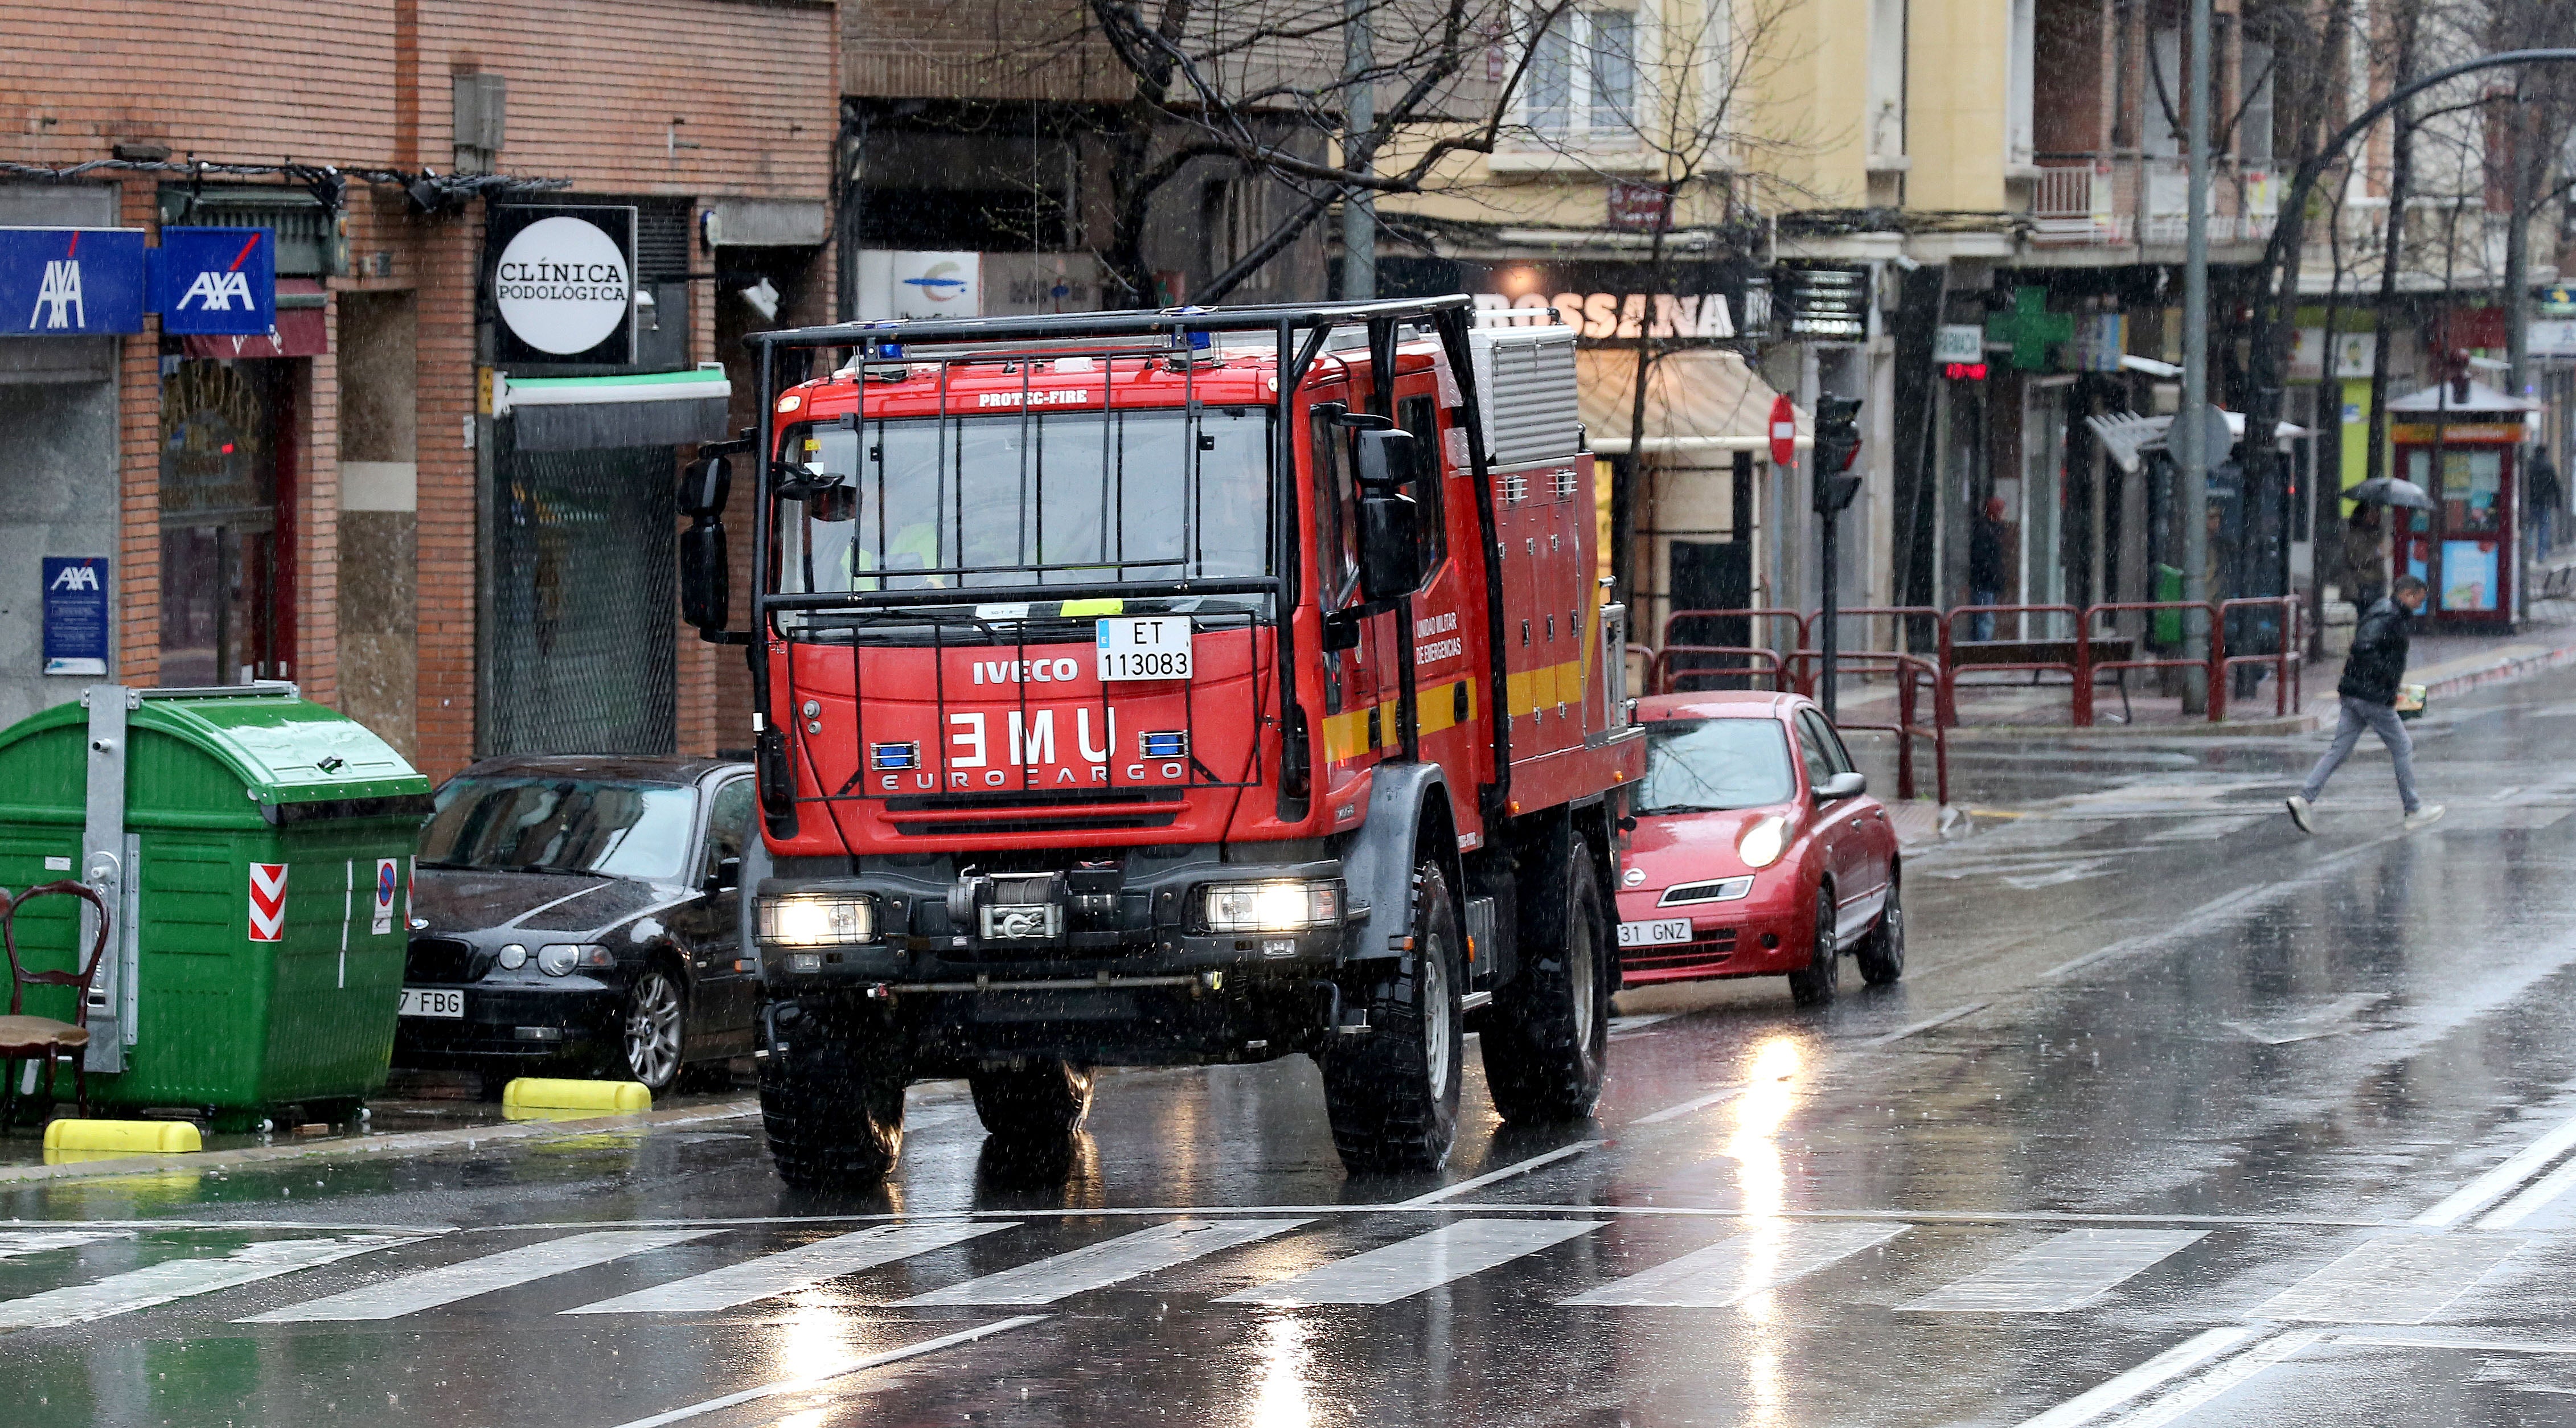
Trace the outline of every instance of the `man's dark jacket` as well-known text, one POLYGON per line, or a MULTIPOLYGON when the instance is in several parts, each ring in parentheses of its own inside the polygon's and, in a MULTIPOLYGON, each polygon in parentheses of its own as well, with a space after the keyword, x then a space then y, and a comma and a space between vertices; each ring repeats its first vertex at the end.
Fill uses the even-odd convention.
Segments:
POLYGON ((2393 598, 2385 598, 2374 604, 2358 623, 2351 650, 2338 686, 2338 694, 2385 706, 2395 706, 2408 660, 2411 614, 2393 598))

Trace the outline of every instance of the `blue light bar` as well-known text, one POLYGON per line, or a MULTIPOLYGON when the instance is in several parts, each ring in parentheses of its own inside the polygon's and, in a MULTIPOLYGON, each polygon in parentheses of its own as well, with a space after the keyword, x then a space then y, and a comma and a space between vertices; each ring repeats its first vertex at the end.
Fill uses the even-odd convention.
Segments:
POLYGON ((880 771, 910 770, 919 767, 919 746, 917 742, 882 742, 871 745, 871 761, 874 768, 880 771))
POLYGON ((1189 738, 1186 731, 1161 731, 1140 734, 1140 757, 1147 759, 1175 759, 1187 757, 1189 752, 1189 738))

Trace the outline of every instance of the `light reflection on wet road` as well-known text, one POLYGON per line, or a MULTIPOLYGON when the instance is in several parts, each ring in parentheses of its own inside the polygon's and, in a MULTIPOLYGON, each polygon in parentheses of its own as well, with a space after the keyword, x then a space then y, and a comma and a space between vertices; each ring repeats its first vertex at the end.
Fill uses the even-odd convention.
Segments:
POLYGON ((2576 676, 2456 700, 2427 723, 2418 766, 2446 822, 2401 836, 2383 758, 2358 757, 2300 840, 2275 801, 2312 745, 2257 739, 2022 761, 1981 753, 1961 781, 2023 812, 1908 864, 1913 965, 1904 984, 1804 1015, 1775 980, 1631 994, 1599 1122, 1536 1132, 1497 1125, 1472 1080, 1458 1153, 1443 1177, 1353 1181, 1333 1157, 1310 1064, 1111 1076, 1071 1164, 1030 1166, 987 1146, 962 1095, 918 1087, 904 1169, 883 1189, 824 1197, 786 1192, 767 1171, 753 1119, 455 1150, 419 1159, 332 1159, 11 1188, 1 1210, 0 1351, 13 1424, 705 1424, 712 1428, 918 1423, 1998 1425, 2568 1423, 2576 1410, 2576 771, 2556 755, 2576 676))

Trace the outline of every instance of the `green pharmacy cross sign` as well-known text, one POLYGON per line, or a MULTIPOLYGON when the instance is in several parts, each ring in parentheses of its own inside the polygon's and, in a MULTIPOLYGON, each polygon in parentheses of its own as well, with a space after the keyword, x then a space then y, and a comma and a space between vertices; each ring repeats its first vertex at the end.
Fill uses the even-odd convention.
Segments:
POLYGON ((2050 367, 2050 347, 2072 339, 2076 330, 2073 317, 2047 311, 2047 289, 2042 286, 2016 286, 2011 313, 1987 318, 1985 335, 1991 340, 2011 343, 2011 364, 2016 370, 2043 371, 2050 367))

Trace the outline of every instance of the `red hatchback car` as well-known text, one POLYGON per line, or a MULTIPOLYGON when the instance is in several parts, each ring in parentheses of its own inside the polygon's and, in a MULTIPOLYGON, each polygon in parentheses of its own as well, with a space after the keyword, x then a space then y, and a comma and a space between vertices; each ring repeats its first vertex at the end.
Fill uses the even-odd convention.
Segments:
POLYGON ((1647 766, 1630 808, 1636 821, 1617 896, 1623 984, 1786 974, 1797 1006, 1820 1006, 1835 998, 1842 952, 1852 954, 1867 984, 1892 984, 1904 971, 1904 927, 1896 840, 1884 806, 1871 796, 1836 730, 1812 702, 1794 694, 1740 690, 1642 698, 1637 715, 1647 731, 1647 766))

